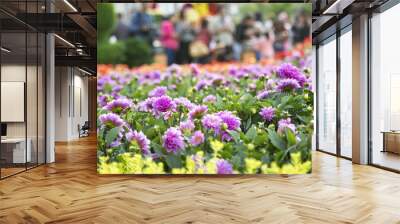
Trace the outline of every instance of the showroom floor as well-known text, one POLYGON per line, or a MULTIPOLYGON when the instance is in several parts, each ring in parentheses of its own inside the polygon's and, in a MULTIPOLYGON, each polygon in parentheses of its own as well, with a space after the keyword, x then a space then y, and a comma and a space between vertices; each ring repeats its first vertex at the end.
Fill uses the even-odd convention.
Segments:
POLYGON ((376 150, 373 155, 373 160, 374 164, 380 165, 382 166, 391 168, 396 170, 400 170, 400 155, 398 154, 393 153, 389 152, 383 152, 376 150))
POLYGON ((340 222, 353 223, 398 223, 400 219, 400 201, 395 199, 400 197, 400 178, 398 174, 367 166, 352 165, 351 162, 318 152, 314 154, 313 175, 273 176, 261 175, 257 176, 209 177, 192 176, 186 177, 159 176, 155 177, 135 176, 98 176, 96 172, 96 141, 94 136, 66 144, 57 144, 56 164, 40 167, 0 181, 0 223, 41 223, 45 222, 60 223, 209 223, 336 223, 340 222))

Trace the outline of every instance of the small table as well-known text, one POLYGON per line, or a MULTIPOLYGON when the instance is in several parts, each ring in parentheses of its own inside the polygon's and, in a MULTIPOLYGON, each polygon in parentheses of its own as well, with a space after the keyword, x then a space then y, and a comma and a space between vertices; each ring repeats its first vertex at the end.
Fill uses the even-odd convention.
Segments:
POLYGON ((7 164, 8 163, 18 164, 22 163, 31 162, 31 139, 29 138, 26 139, 27 145, 26 149, 27 149, 25 154, 25 138, 7 138, 5 139, 1 139, 2 150, 2 159, 5 159, 7 164), (5 155, 3 155, 4 152, 5 155))
POLYGON ((389 152, 393 153, 400 154, 400 131, 384 131, 380 133, 383 133, 383 151, 381 152, 389 152))

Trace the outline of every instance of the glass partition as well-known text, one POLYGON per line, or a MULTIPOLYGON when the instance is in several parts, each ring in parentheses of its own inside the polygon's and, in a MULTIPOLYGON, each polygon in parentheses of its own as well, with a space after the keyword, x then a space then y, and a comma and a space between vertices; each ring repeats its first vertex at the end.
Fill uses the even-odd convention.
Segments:
POLYGON ((26 79, 27 69, 26 62, 27 58, 26 45, 26 32, 2 32, 1 37, 2 54, 1 61, 1 108, 1 121, 2 131, 1 144, 2 178, 26 170, 26 162, 31 162, 31 152, 26 140, 27 134, 25 103, 26 95, 26 79))
POLYGON ((1 179, 37 166, 39 164, 45 163, 45 70, 44 68, 46 55, 45 50, 45 35, 27 24, 16 18, 26 15, 25 12, 32 13, 36 13, 43 9, 43 7, 39 7, 40 1, 29 2, 27 6, 27 1, 0 1, 0 7, 10 10, 14 10, 16 16, 0 11, 0 45, 1 49, 0 66, 0 91, 1 95, 0 100, 1 141, 0 148, 0 177, 1 179))
POLYGON ((342 33, 340 37, 340 144, 341 142, 340 151, 340 155, 349 158, 353 157, 352 156, 352 37, 351 26, 348 26, 342 33))
POLYGON ((336 36, 334 36, 319 46, 318 51, 318 120, 318 149, 324 151, 331 153, 336 153, 336 117, 336 64, 336 36))
POLYGON ((371 19, 371 32, 372 36, 371 63, 371 109, 370 113, 371 119, 371 137, 372 143, 371 160, 372 164, 400 171, 400 101, 398 96, 400 95, 400 70, 398 53, 400 52, 400 45, 397 43, 400 38, 400 34, 396 28, 400 19, 400 4, 399 4, 382 13, 374 15, 371 19))

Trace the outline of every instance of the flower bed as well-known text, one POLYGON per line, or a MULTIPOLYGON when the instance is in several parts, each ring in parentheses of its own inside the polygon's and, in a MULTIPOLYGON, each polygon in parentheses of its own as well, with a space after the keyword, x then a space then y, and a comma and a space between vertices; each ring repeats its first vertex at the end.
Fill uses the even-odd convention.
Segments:
POLYGON ((98 173, 105 174, 253 174, 259 173, 270 174, 299 174, 311 172, 311 138, 313 130, 313 96, 308 69, 303 65, 299 68, 293 65, 300 63, 294 61, 277 66, 259 65, 246 65, 225 66, 217 72, 206 71, 207 66, 190 65, 181 67, 174 65, 161 72, 155 71, 139 72, 120 66, 116 69, 103 67, 103 73, 98 82, 98 173))

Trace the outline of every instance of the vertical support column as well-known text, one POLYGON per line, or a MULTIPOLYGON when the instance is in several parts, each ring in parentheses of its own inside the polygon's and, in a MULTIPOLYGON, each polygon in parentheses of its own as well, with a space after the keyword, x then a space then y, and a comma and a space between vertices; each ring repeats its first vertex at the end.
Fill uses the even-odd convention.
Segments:
POLYGON ((368 72, 368 30, 369 32, 368 23, 368 15, 361 15, 360 17, 353 19, 352 30, 352 71, 353 75, 352 80, 352 93, 353 97, 352 102, 352 148, 353 146, 352 155, 352 159, 354 163, 361 164, 368 164, 368 84, 369 75, 368 72))
POLYGON ((46 35, 46 62, 47 60, 46 69, 46 125, 46 147, 47 145, 46 152, 46 163, 51 163, 55 161, 55 147, 54 143, 55 129, 55 71, 54 40, 54 35, 50 33, 46 35))
POLYGON ((341 155, 341 103, 341 63, 340 54, 341 56, 340 47, 340 39, 341 33, 340 28, 337 24, 336 39, 336 155, 340 157, 341 155))
MULTIPOLYGON (((55 146, 54 142, 55 130, 55 45, 54 34, 48 33, 46 36, 46 163, 50 163, 55 162, 55 146)), ((46 12, 54 12, 54 7, 50 1, 46 1, 46 12)))

